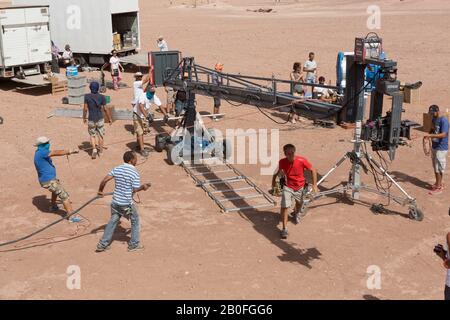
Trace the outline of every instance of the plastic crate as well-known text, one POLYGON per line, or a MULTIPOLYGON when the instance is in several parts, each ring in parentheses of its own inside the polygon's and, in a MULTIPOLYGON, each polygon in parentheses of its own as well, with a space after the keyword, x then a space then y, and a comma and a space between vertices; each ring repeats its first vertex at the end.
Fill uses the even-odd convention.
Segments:
POLYGON ((84 95, 77 96, 73 96, 69 95, 68 98, 68 104, 73 105, 83 105, 84 103, 84 95))
POLYGON ((85 86, 80 87, 76 88, 77 87, 70 87, 69 85, 68 90, 68 94, 71 96, 80 96, 85 94, 86 93, 85 88, 86 90, 85 86))
POLYGON ((68 87, 71 88, 78 88, 86 85, 87 83, 87 78, 84 76, 75 76, 73 77, 68 77, 68 87))

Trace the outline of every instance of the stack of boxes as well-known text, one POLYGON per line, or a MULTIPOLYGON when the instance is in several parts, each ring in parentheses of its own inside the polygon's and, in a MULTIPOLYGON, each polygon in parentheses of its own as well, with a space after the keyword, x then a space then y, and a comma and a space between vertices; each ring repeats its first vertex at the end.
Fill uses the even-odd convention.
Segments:
POLYGON ((123 45, 125 48, 136 47, 137 47, 138 37, 137 33, 131 32, 133 31, 129 31, 125 33, 123 39, 123 45))
POLYGON ((75 77, 68 77, 68 103, 72 105, 83 105, 84 103, 85 88, 87 83, 87 81, 86 77, 82 76, 77 76, 75 77))
POLYGON ((121 35, 117 33, 114 33, 113 36, 113 48, 116 50, 122 50, 122 46, 121 35))

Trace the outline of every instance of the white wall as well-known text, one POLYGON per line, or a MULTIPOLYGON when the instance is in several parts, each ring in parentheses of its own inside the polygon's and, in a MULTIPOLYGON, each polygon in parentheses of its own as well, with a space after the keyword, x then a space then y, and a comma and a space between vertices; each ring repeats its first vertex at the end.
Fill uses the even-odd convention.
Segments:
POLYGON ((113 14, 117 13, 130 12, 134 12, 139 11, 139 0, 109 0, 110 2, 111 13, 113 14))

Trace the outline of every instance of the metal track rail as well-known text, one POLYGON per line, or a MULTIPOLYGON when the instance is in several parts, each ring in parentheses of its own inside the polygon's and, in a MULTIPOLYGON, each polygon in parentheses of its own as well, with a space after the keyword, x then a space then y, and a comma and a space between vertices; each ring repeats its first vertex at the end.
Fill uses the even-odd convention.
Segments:
POLYGON ((263 208, 275 207, 276 203, 271 197, 246 176, 230 164, 224 162, 219 164, 216 162, 212 164, 207 164, 206 161, 213 159, 206 159, 199 163, 193 164, 188 161, 183 162, 182 166, 186 172, 195 182, 197 186, 202 188, 214 202, 218 205, 222 212, 237 212, 247 210, 253 210, 263 208), (250 204, 246 201, 260 199, 264 202, 259 202, 255 204, 250 204), (218 174, 232 174, 228 177, 220 178, 218 174), (206 179, 212 176, 215 178, 206 179), (244 191, 246 194, 239 194, 244 191), (204 180, 200 179, 203 175, 204 180))

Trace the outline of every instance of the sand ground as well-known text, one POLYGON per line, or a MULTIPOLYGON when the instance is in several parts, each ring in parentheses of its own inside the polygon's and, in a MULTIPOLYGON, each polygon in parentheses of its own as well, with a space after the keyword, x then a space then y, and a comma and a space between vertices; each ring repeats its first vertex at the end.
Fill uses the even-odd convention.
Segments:
MULTIPOLYGON (((445 272, 432 250, 449 230, 449 190, 434 198, 428 195, 425 185, 434 181, 429 157, 423 155, 420 131, 416 131, 412 147, 400 149, 390 169, 408 191, 416 197, 426 216, 421 223, 406 218, 407 209, 391 204, 392 215, 373 215, 366 205, 350 205, 335 197, 321 200, 299 226, 291 226, 289 241, 280 241, 278 228, 278 209, 224 215, 180 168, 167 166, 164 154, 152 153, 148 161, 139 167, 143 180, 153 182, 153 188, 141 196, 142 240, 147 249, 142 253, 130 254, 125 251, 130 225, 124 220, 117 231, 112 249, 103 255, 94 253, 95 246, 109 217, 109 199, 103 199, 81 212, 88 219, 79 226, 63 223, 34 238, 0 251, 0 299, 343 299, 442 299, 445 272), (368 266, 380 266, 382 283, 381 290, 369 290, 366 285, 368 266), (81 271, 81 290, 67 290, 67 267, 78 265, 81 271)), ((383 37, 387 54, 399 62, 399 77, 404 82, 424 81, 420 102, 406 105, 405 118, 421 122, 422 114, 432 102, 448 108, 449 89, 450 45, 448 38, 450 23, 450 3, 444 0, 364 1, 339 0, 335 1, 312 0, 274 5, 271 1, 219 1, 194 8, 179 1, 141 1, 141 19, 143 51, 155 50, 156 36, 163 33, 172 48, 195 57, 200 65, 211 66, 218 61, 224 62, 226 72, 287 78, 293 61, 304 61, 309 51, 315 51, 321 74, 335 82, 334 69, 337 51, 352 51, 355 36, 366 35, 367 6, 378 4, 382 11, 382 27, 377 31, 383 37), (254 13, 246 10, 262 8, 275 8, 275 13, 254 13)), ((56 148, 76 147, 88 141, 87 131, 80 120, 47 118, 53 109, 61 106, 61 97, 49 95, 45 90, 17 91, 14 84, 2 81, 0 85, 0 114, 6 121, 0 128, 1 241, 17 238, 55 220, 57 216, 46 212, 49 195, 38 185, 33 164, 33 141, 40 135, 50 136, 56 148)), ((304 125, 276 125, 249 106, 234 107, 226 104, 223 110, 231 120, 206 125, 220 128, 280 128, 280 144, 294 143, 322 174, 343 154, 352 147, 346 142, 353 133, 342 129, 312 129, 304 125)), ((103 158, 92 162, 85 152, 75 157, 55 159, 59 177, 69 191, 75 208, 95 195, 99 183, 112 167, 121 163, 121 155, 129 147, 133 147, 130 123, 116 122, 108 130, 106 143, 111 144, 103 158)), ((264 189, 269 189, 271 176, 260 176, 260 165, 237 166, 264 189)), ((132 95, 132 89, 124 89, 117 93, 109 92, 115 107, 127 108, 132 95)), ((348 171, 345 166, 328 179, 326 186, 331 187, 346 179, 348 171)), ((212 99, 199 97, 199 110, 212 111, 212 99)), ((367 202, 384 200, 371 196, 365 196, 367 202)), ((125 81, 131 85, 131 74, 126 74, 125 81)))

